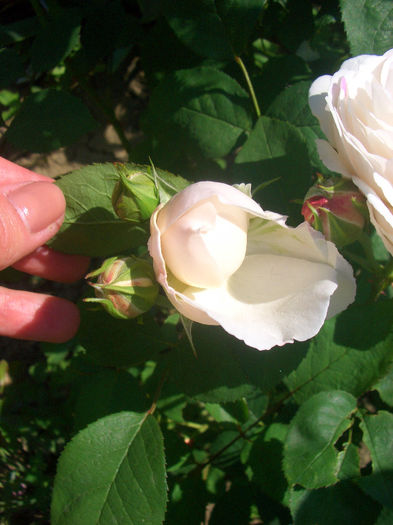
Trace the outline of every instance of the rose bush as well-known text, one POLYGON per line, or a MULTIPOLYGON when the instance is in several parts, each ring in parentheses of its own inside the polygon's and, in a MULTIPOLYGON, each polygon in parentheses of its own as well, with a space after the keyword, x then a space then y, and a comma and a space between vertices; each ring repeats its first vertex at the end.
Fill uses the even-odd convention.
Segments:
POLYGON ((328 168, 347 177, 351 177, 355 183, 366 196, 371 220, 389 252, 393 255, 393 90, 393 49, 381 56, 371 55, 363 55, 347 60, 333 76, 322 76, 315 80, 310 89, 309 100, 311 110, 318 119, 328 141, 319 140, 317 145, 321 159, 328 168))
POLYGON ((285 225, 285 217, 262 209, 254 200, 240 190, 226 184, 205 181, 191 185, 157 208, 151 218, 151 236, 149 240, 149 250, 153 259, 156 278, 177 310, 187 318, 200 323, 218 325, 250 346, 262 350, 298 340, 306 340, 317 333, 326 319, 345 309, 354 300, 355 284, 351 267, 338 252, 335 246, 304 222, 294 229, 285 225))

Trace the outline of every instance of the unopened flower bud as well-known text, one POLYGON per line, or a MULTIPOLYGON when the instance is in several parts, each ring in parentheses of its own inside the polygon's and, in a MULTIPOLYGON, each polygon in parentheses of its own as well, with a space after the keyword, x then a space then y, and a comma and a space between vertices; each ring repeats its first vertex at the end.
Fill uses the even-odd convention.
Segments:
POLYGON ((159 204, 159 196, 153 179, 149 172, 149 167, 141 165, 115 163, 116 168, 120 177, 114 189, 112 196, 112 204, 115 212, 121 219, 136 222, 144 221, 150 218, 151 214, 159 204))
POLYGON ((310 189, 306 195, 302 209, 302 213, 306 221, 317 230, 322 232, 327 239, 335 243, 338 247, 342 247, 356 241, 360 236, 367 220, 368 214, 365 198, 350 180, 339 177, 332 177, 326 180, 321 179, 313 186, 310 189))
POLYGON ((152 267, 147 261, 132 256, 121 258, 114 257, 106 260, 100 268, 86 276, 88 278, 97 277, 97 283, 90 283, 95 290, 96 298, 91 298, 85 300, 88 302, 99 302, 112 315, 118 318, 127 319, 134 318, 147 311, 155 304, 157 297, 159 288, 155 278, 154 272, 152 267))

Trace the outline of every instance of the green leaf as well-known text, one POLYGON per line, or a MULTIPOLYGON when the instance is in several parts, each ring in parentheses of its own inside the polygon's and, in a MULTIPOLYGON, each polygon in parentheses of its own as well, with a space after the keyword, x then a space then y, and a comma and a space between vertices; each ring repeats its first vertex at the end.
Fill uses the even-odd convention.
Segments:
POLYGON ((326 322, 320 332, 309 344, 307 355, 298 368, 284 380, 290 390, 294 392, 293 396, 297 402, 301 403, 317 392, 335 389, 345 390, 357 397, 373 387, 391 366, 393 358, 393 315, 392 300, 382 300, 376 303, 361 305, 354 305, 337 317, 326 322))
POLYGON ((284 451, 283 467, 286 476, 290 484, 299 484, 308 489, 320 488, 338 482, 337 473, 339 463, 338 452, 334 446, 339 437, 351 426, 350 416, 356 408, 356 399, 351 395, 342 391, 332 391, 328 392, 320 392, 309 399, 301 406, 290 424, 284 451))
POLYGON ((338 453, 338 462, 339 466, 337 471, 337 475, 338 479, 342 481, 347 479, 349 480, 358 478, 360 474, 359 456, 358 449, 353 443, 346 443, 343 450, 338 453))
POLYGON ((374 524, 379 511, 378 507, 371 499, 364 496, 356 486, 348 482, 342 482, 330 487, 312 491, 308 490, 293 490, 291 497, 291 513, 294 518, 294 525, 347 525, 351 524, 368 525, 374 524))
POLYGON ((183 394, 179 393, 174 384, 169 382, 166 382, 161 392, 160 397, 157 403, 157 409, 169 419, 176 422, 180 423, 184 423, 183 410, 187 404, 188 400, 183 394))
POLYGON ((316 145, 316 139, 325 138, 316 119, 312 114, 308 102, 308 93, 310 85, 310 81, 302 81, 286 87, 274 100, 267 110, 267 115, 280 120, 289 122, 299 130, 306 144, 310 160, 314 170, 328 175, 332 172, 326 168, 320 159, 316 145))
POLYGON ((21 105, 19 93, 13 91, 5 90, 0 90, 0 104, 8 108, 1 112, 1 118, 5 121, 14 116, 17 111, 21 105))
POLYGON ((284 476, 282 468, 283 452, 284 444, 288 430, 288 425, 281 423, 272 423, 266 429, 253 443, 248 456, 249 473, 251 480, 260 486, 261 490, 272 498, 272 499, 281 503, 287 503, 288 495, 288 484, 284 476))
POLYGON ((255 386, 263 392, 267 392, 281 380, 287 373, 295 368, 304 354, 304 347, 291 345, 264 352, 260 352, 245 345, 219 328, 202 325, 195 323, 193 327, 193 340, 197 355, 194 355, 188 341, 184 338, 179 346, 172 349, 168 356, 170 363, 172 377, 181 391, 190 396, 207 402, 218 403, 235 401, 244 396, 255 394, 255 386))
POLYGON ((126 48, 141 39, 141 30, 139 22, 136 18, 126 12, 120 0, 115 0, 110 2, 92 2, 87 7, 87 20, 83 27, 81 34, 81 41, 82 47, 89 64, 93 64, 104 59, 121 48, 126 48))
POLYGON ((152 358, 158 351, 166 349, 169 344, 163 335, 158 323, 147 315, 143 316, 143 320, 131 320, 115 319, 100 308, 95 310, 85 306, 81 311, 81 325, 78 335, 78 340, 85 350, 88 358, 103 366, 129 367, 136 364, 142 363, 152 358))
POLYGON ((216 421, 220 423, 232 423, 237 424, 237 419, 230 414, 225 408, 225 404, 222 405, 217 403, 205 403, 205 407, 207 411, 212 417, 216 421))
POLYGON ((376 522, 375 521, 375 525, 391 525, 392 522, 393 524, 393 512, 391 509, 384 507, 381 512, 376 522))
POLYGON ((180 176, 176 175, 164 170, 157 169, 153 164, 148 169, 148 170, 154 180, 159 196, 161 205, 170 200, 173 196, 187 187, 190 183, 185 179, 180 176))
POLYGON ((107 525, 111 523, 148 523, 152 525, 161 525, 164 517, 166 498, 165 464, 163 442, 160 429, 154 417, 148 414, 136 414, 129 411, 108 416, 92 424, 75 436, 65 449, 60 458, 54 486, 51 514, 51 524, 56 525, 107 525))
POLYGON ((246 49, 254 30, 257 21, 263 7, 261 0, 215 0, 216 9, 224 25, 225 31, 234 52, 239 55, 246 49))
POLYGON ((36 34, 40 30, 40 26, 39 22, 38 17, 30 17, 24 18, 13 23, 8 24, 4 25, 0 25, 0 45, 7 45, 15 43, 20 42, 36 34))
POLYGON ((259 119, 247 140, 235 160, 234 175, 236 182, 252 183, 254 191, 262 183, 277 178, 281 179, 266 187, 255 197, 261 201, 262 208, 285 214, 289 214, 299 222, 301 218, 299 205, 294 205, 291 201, 298 199, 302 200, 311 183, 311 173, 306 144, 301 134, 295 127, 288 123, 263 116, 259 119))
POLYGON ((212 158, 225 156, 232 150, 243 133, 251 128, 251 105, 247 94, 235 80, 224 73, 213 68, 203 67, 178 71, 171 75, 166 76, 153 92, 151 98, 148 110, 144 117, 144 129, 159 142, 162 149, 197 148, 206 158, 212 158))
POLYGON ((230 488, 216 500, 214 507, 209 520, 209 525, 235 525, 250 523, 250 508, 253 501, 253 495, 246 480, 237 480, 237 482, 232 484, 230 488))
MULTIPOLYGON (((298 56, 292 54, 275 57, 271 57, 263 66, 261 74, 252 79, 255 91, 260 94, 259 99, 262 111, 265 112, 274 101, 285 89, 307 79, 311 79, 311 71, 306 62, 298 56)), ((301 107, 306 101, 298 99, 297 102, 301 107)), ((287 108, 292 113, 297 111, 292 106, 287 108)), ((287 120, 293 123, 290 118, 282 118, 282 120, 287 120)), ((273 114, 269 116, 277 116, 273 114)))
POLYGON ((84 377, 78 392, 74 410, 75 428, 80 429, 97 420, 107 415, 117 412, 125 411, 144 412, 148 409, 148 401, 141 391, 138 381, 127 372, 122 370, 117 370, 108 368, 84 377))
POLYGON ((375 386, 375 388, 379 393, 381 398, 384 402, 390 406, 393 406, 393 367, 391 367, 385 376, 381 378, 375 386))
POLYGON ((96 124, 86 107, 81 100, 64 91, 53 89, 44 89, 30 95, 25 99, 6 133, 6 137, 13 145, 22 150, 27 150, 33 152, 47 152, 73 143, 83 135, 94 128, 96 124))
POLYGON ((149 83, 150 87, 154 87, 167 75, 177 70, 191 68, 200 65, 203 59, 182 43, 176 36, 168 24, 165 18, 160 17, 152 26, 144 38, 141 53, 141 58, 143 66, 143 70, 149 83), (165 42, 165 46, 156 46, 157 41, 165 42))
POLYGON ((92 256, 104 256, 117 255, 129 252, 142 244, 146 244, 148 236, 147 229, 139 225, 125 221, 121 221, 114 213, 112 205, 112 193, 118 178, 117 170, 114 165, 109 163, 88 166, 60 177, 57 183, 62 190, 66 198, 67 204, 65 219, 60 231, 52 242, 52 247, 63 252, 82 254, 92 256))
POLYGON ((215 0, 182 0, 182 2, 174 2, 170 0, 165 0, 163 7, 163 11, 168 22, 177 37, 187 46, 199 55, 211 58, 229 60, 233 59, 233 53, 226 33, 224 24, 217 11, 215 0))
POLYGON ((363 417, 360 426, 363 432, 363 439, 370 452, 372 461, 372 474, 363 477, 358 480, 359 486, 369 495, 382 504, 393 509, 393 414, 385 411, 381 411, 375 415, 367 415, 363 417))
POLYGON ((296 51, 303 42, 309 39, 313 32, 314 27, 313 6, 308 0, 285 0, 284 2, 280 1, 268 2, 263 18, 262 22, 264 30, 266 28, 271 40, 279 42, 283 49, 296 51))
POLYGON ((79 42, 79 37, 81 18, 81 13, 76 9, 69 8, 66 10, 60 10, 56 15, 47 19, 45 24, 41 29, 33 42, 31 51, 32 67, 35 72, 45 72, 53 68, 60 63, 63 59, 67 57, 79 42))
POLYGON ((171 491, 168 506, 167 514, 165 524, 172 525, 182 524, 186 518, 187 525, 199 525, 204 522, 205 516, 205 508, 209 501, 204 481, 200 477, 190 476, 175 482, 171 491))
POLYGON ((9 87, 21 77, 24 76, 25 72, 21 58, 15 50, 11 48, 0 49, 0 89, 7 88, 9 87))
MULTIPOLYGON (((229 429, 230 430, 225 429, 216 434, 215 438, 210 447, 209 452, 210 456, 214 456, 215 454, 219 453, 217 457, 212 461, 212 465, 223 470, 227 470, 229 467, 239 463, 242 450, 245 445, 244 439, 239 439, 239 430, 229 429)), ((230 428, 235 426, 232 425, 228 425, 230 428)))
POLYGON ((349 42, 352 55, 369 54, 382 54, 393 47, 393 36, 392 32, 393 18, 393 6, 391 0, 363 0, 360 2, 357 0, 340 0, 340 4, 342 13, 342 17, 349 42))

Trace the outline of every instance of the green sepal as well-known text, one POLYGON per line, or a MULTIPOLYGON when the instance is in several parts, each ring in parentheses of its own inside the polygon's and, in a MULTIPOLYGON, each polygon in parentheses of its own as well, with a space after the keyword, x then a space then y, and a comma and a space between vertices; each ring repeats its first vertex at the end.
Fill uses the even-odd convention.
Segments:
POLYGON ((119 180, 114 189, 112 197, 112 202, 115 212, 121 219, 136 222, 144 221, 150 218, 151 215, 159 203, 159 199, 155 183, 148 171, 150 167, 141 165, 116 163, 115 166, 119 175, 119 180))

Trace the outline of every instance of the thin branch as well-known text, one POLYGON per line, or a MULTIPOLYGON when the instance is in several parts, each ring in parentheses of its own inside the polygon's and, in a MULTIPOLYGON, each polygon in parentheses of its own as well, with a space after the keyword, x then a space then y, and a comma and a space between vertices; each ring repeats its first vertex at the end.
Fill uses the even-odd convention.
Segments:
POLYGON ((240 67, 242 71, 246 81, 250 94, 252 100, 254 105, 255 111, 258 119, 261 115, 260 109, 255 93, 252 83, 247 70, 244 63, 240 57, 236 55, 235 56, 235 60, 240 67))

